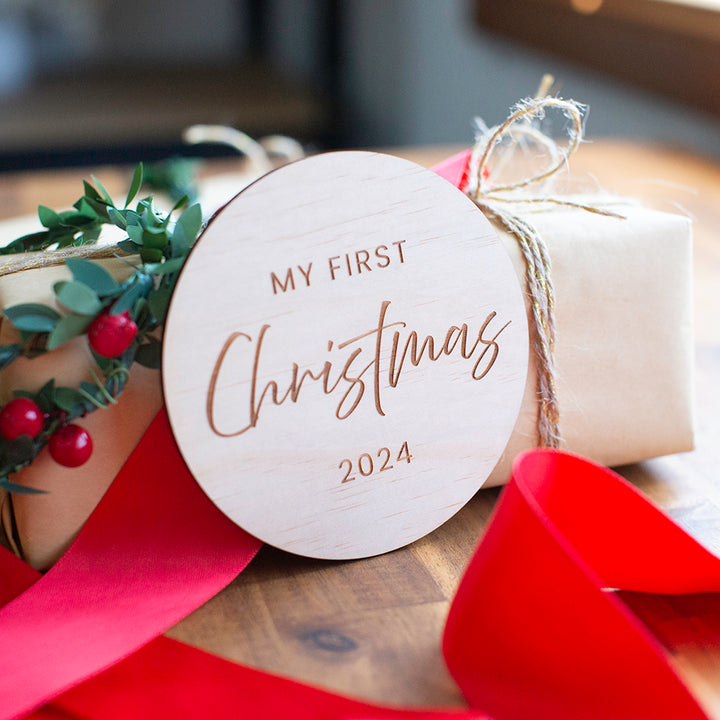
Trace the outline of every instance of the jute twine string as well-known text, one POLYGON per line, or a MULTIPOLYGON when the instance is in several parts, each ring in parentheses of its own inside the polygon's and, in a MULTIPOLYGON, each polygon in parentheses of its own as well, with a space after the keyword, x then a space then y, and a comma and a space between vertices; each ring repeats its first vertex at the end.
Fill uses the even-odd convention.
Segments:
POLYGON ((78 257, 90 259, 110 258, 117 255, 119 251, 116 245, 89 245, 75 246, 49 251, 40 251, 0 256, 0 277, 19 272, 38 268, 58 266, 63 264, 66 259, 78 257))
POLYGON ((485 131, 474 144, 469 166, 467 194, 486 214, 496 221, 517 239, 526 265, 526 282, 533 318, 532 345, 538 359, 537 374, 539 409, 537 426, 539 445, 547 447, 559 447, 561 441, 559 405, 557 395, 557 375, 554 355, 555 337, 555 299, 551 273, 551 263, 546 244, 536 229, 529 223, 508 209, 507 205, 522 204, 535 206, 556 205, 577 208, 593 213, 620 218, 624 217, 599 206, 572 201, 551 195, 526 196, 516 193, 531 185, 541 185, 563 168, 582 140, 583 132, 583 107, 574 101, 550 97, 541 97, 520 102, 503 124, 485 131), (512 183, 491 186, 487 170, 489 158, 506 136, 516 143, 522 138, 528 138, 544 148, 550 156, 550 162, 545 170, 512 183), (568 132, 569 144, 562 150, 555 141, 532 126, 529 121, 542 117, 547 109, 557 109, 570 120, 568 132))

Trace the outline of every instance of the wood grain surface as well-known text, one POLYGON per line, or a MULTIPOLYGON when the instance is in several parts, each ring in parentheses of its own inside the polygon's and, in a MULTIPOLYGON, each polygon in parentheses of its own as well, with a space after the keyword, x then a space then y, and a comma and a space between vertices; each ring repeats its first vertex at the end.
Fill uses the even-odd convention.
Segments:
MULTIPOLYGON (((410 705, 463 705, 463 700, 444 667, 440 649, 441 634, 448 606, 467 561, 481 535, 498 496, 498 490, 481 490, 456 516, 427 537, 403 549, 370 559, 338 562, 305 559, 265 547, 254 562, 229 587, 170 631, 170 635, 231 659, 363 698, 410 705)), ((688 213, 694 218, 697 418, 697 448, 693 451, 618 469, 712 551, 720 552, 720 261, 720 164, 676 149, 614 141, 597 141, 583 146, 571 163, 575 174, 590 173, 604 189, 640 198, 657 208, 688 213)), ((627 599, 652 628, 657 615, 671 611, 677 619, 676 627, 703 627, 710 642, 698 642, 688 633, 662 637, 678 669, 715 718, 720 718, 720 640, 717 636, 719 595, 689 596, 669 600, 655 596, 627 599)), ((83 171, 0 177, 0 214, 6 217, 31 211, 38 198, 55 208, 74 201, 83 171)), ((429 167, 459 148, 410 149, 392 151, 429 167)), ((126 175, 119 171, 116 176, 121 188, 126 175)), ((101 178, 111 184, 104 169, 101 178)))

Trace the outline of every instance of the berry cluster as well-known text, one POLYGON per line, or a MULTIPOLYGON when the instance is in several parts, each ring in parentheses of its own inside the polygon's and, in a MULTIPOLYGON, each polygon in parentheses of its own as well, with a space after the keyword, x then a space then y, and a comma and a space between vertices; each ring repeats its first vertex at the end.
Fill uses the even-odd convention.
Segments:
MULTIPOLYGON (((23 397, 17 397, 6 404, 0 411, 0 434, 7 440, 12 441, 24 435, 34 440, 44 429, 47 416, 33 400, 23 397)), ((49 436, 48 447, 51 457, 58 463, 66 467, 77 467, 83 464, 89 459, 92 452, 92 441, 88 432, 77 424, 68 423, 62 425, 49 436)))
MULTIPOLYGON (((129 311, 116 315, 105 312, 97 316, 87 330, 89 346, 100 356, 110 358, 118 356, 125 352, 137 335, 137 324, 131 319, 129 311)), ((51 419, 50 414, 44 413, 35 401, 26 397, 16 397, 5 405, 0 411, 0 435, 8 441, 13 441, 23 436, 27 436, 34 441, 46 428, 47 421, 51 419)), ((64 422, 66 413, 60 412, 61 425, 50 432, 47 445, 51 457, 60 465, 73 468, 83 465, 91 457, 93 446, 92 439, 88 432, 77 424, 64 422)))

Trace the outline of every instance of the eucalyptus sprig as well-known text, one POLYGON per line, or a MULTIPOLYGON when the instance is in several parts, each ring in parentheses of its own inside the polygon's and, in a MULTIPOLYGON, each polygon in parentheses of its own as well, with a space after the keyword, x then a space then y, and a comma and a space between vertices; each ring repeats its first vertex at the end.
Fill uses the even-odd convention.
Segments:
POLYGON ((160 365, 161 342, 156 335, 164 323, 171 294, 179 272, 202 227, 202 213, 199 204, 188 206, 174 222, 171 215, 187 205, 187 198, 182 198, 167 215, 155 209, 152 195, 139 200, 134 208, 130 207, 143 183, 143 168, 140 164, 135 172, 123 207, 117 207, 108 192, 94 176, 94 184, 84 181, 84 194, 74 205, 75 210, 59 213, 40 205, 38 215, 45 230, 20 238, 1 251, 23 252, 88 244, 96 241, 104 225, 113 225, 124 230, 128 237, 117 245, 119 255, 128 255, 133 271, 124 282, 118 282, 101 264, 79 257, 65 259, 73 279, 57 282, 53 287, 55 298, 62 312, 41 303, 24 303, 4 309, 3 314, 19 332, 19 342, 0 347, 0 371, 20 357, 33 358, 56 349, 74 338, 94 330, 102 319, 118 325, 120 316, 133 327, 128 345, 115 355, 105 357, 89 345, 97 370, 91 371, 92 381, 85 381, 75 388, 59 386, 50 378, 38 392, 15 391, 15 396, 31 399, 44 415, 43 429, 32 437, 26 433, 12 439, 2 435, 0 421, 0 487, 12 492, 38 492, 9 479, 15 472, 31 464, 60 428, 94 410, 116 404, 125 386, 134 362, 156 369, 160 365))

